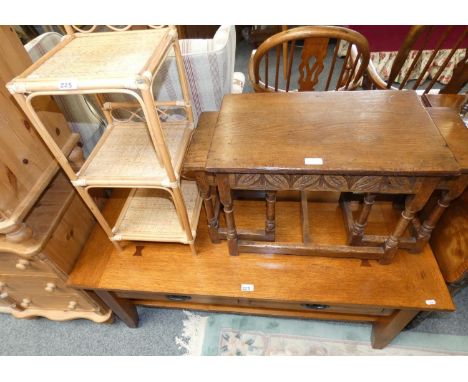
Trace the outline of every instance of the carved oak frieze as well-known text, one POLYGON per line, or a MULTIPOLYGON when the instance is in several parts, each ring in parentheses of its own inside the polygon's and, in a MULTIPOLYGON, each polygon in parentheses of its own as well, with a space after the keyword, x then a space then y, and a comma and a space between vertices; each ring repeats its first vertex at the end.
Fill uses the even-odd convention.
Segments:
POLYGON ((277 174, 232 174, 230 177, 230 184, 232 189, 271 190, 297 190, 320 191, 364 192, 395 193, 414 193, 418 191, 423 181, 423 178, 413 177, 391 176, 353 176, 331 175, 299 175, 277 174))

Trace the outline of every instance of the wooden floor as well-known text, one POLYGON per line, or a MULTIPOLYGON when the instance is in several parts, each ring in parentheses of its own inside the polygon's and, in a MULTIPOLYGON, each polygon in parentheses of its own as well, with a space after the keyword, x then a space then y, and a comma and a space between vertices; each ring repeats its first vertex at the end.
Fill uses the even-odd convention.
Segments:
MULTIPOLYGON (((257 299, 276 301, 289 301, 347 305, 374 306, 423 310, 454 310, 453 304, 431 250, 428 245, 422 254, 414 255, 401 250, 391 265, 381 265, 372 260, 346 259, 298 256, 248 254, 243 252, 237 257, 229 257, 226 242, 212 244, 208 238, 205 215, 202 211, 196 241, 198 256, 193 256, 187 246, 178 244, 152 243, 129 244, 121 254, 117 252, 98 225, 79 259, 69 280, 70 285, 86 289, 101 289, 125 292, 132 291, 257 299), (254 284, 255 291, 250 292, 240 292, 241 284, 254 284)), ((318 243, 345 243, 345 231, 339 206, 334 202, 311 203, 309 207, 311 239, 318 243)), ((277 204, 277 241, 301 241, 300 203, 280 200, 277 204)), ((237 228, 264 228, 265 203, 260 201, 237 200, 235 204, 237 228)), ((376 206, 369 220, 368 233, 382 234, 388 232, 394 225, 397 214, 388 203, 376 206)), ((117 217, 121 203, 126 199, 114 197, 106 206, 105 214, 111 220, 117 217)))

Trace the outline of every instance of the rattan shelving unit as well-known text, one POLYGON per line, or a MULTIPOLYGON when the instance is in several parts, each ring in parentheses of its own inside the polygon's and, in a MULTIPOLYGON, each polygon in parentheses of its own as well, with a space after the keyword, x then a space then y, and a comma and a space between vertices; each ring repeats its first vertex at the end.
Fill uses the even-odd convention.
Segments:
POLYGON ((71 26, 67 26, 68 33, 56 47, 6 86, 32 121, 35 127, 101 226, 117 248, 122 250, 122 241, 165 241, 189 244, 195 254, 194 241, 201 203, 195 183, 180 180, 183 158, 193 130, 193 117, 186 77, 175 27, 153 27, 147 30, 131 30, 93 33, 78 32, 71 26), (65 152, 54 141, 33 107, 33 98, 48 95, 73 95, 77 94, 96 95, 96 100, 101 106, 108 124, 102 137, 83 165, 78 171, 71 166, 65 152), (183 99, 167 102, 158 102, 153 98, 152 85, 158 71, 172 49, 175 56, 183 99), (93 188, 130 188, 129 197, 114 227, 110 226, 99 210, 89 192, 93 188), (185 109, 186 120, 172 122, 162 122, 159 115, 162 109, 176 107, 185 109), (133 101, 114 102, 113 94, 124 94, 133 101), (115 117, 124 109, 132 116, 124 120, 115 117))

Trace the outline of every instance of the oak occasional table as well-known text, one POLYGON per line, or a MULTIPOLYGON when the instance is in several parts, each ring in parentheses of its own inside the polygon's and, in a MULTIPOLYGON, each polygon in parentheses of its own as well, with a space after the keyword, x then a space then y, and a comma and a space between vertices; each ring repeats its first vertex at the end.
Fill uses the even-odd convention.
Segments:
POLYGON ((206 163, 206 172, 215 180, 224 209, 229 253, 236 256, 240 251, 254 253, 272 253, 377 259, 382 264, 389 264, 397 252, 399 240, 418 211, 422 209, 442 178, 461 174, 459 165, 415 92, 407 91, 347 92, 247 94, 225 96, 216 124, 206 163), (303 208, 302 217, 303 227, 308 227, 307 191, 330 191, 364 193, 366 203, 354 225, 350 245, 324 245, 314 243, 309 235, 303 234, 302 242, 294 243, 245 240, 238 238, 234 216, 231 189, 267 191, 267 210, 266 225, 274 235, 275 221, 275 191, 292 190, 302 191, 303 208), (405 208, 394 229, 382 245, 356 246, 362 238, 376 194, 407 194, 405 208))

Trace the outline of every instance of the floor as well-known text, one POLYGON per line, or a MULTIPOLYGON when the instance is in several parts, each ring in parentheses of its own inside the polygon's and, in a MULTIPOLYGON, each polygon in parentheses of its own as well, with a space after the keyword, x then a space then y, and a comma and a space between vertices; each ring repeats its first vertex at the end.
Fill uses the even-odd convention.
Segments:
MULTIPOLYGON (((121 321, 117 320, 111 325, 105 324, 97 324, 84 320, 78 320, 66 322, 56 322, 45 319, 21 320, 15 319, 6 314, 0 314, 0 355, 110 355, 183 355, 186 351, 177 344, 176 338, 181 338, 183 331, 183 321, 186 317, 182 310, 155 309, 139 307, 140 325, 139 329, 131 329, 125 326, 121 321)), ((418 327, 410 330, 415 331, 444 334, 465 335, 468 331, 468 288, 466 288, 454 298, 458 310, 454 313, 439 313, 425 319, 418 327)), ((214 313, 195 312, 200 315, 213 315, 214 313)))
MULTIPOLYGON (((185 351, 177 345, 175 338, 182 335, 184 313, 179 310, 151 309, 139 307, 140 328, 136 330, 127 328, 122 322, 117 320, 113 325, 102 324, 98 325, 85 320, 79 320, 67 322, 55 322, 44 319, 26 320, 17 320, 6 314, 0 314, 0 355, 182 355, 185 351)), ((454 298, 458 310, 454 313, 442 313, 434 314, 429 317, 416 328, 410 330, 435 333, 460 335, 468 333, 468 288, 466 288, 454 298)), ((252 46, 243 40, 238 44, 235 70, 247 74, 248 61, 252 46)), ((244 92, 251 92, 252 90, 247 77, 244 92)))

